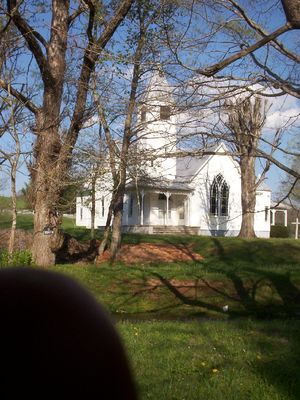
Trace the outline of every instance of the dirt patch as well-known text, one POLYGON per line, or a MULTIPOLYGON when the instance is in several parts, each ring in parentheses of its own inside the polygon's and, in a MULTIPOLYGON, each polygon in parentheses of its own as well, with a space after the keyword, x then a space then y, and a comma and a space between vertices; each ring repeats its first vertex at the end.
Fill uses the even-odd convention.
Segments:
MULTIPOLYGON (((154 262, 198 261, 203 260, 203 257, 193 251, 191 246, 166 244, 161 244, 142 243, 138 244, 126 244, 122 245, 116 260, 129 264, 142 264, 154 262)), ((70 235, 65 234, 63 246, 57 253, 57 262, 78 263, 89 263, 94 261, 97 256, 97 250, 100 244, 99 240, 92 240, 88 242, 79 242, 70 235)), ((33 232, 17 229, 16 231, 15 250, 21 250, 30 249, 33 241, 33 232)), ((10 229, 0 230, 0 249, 7 249, 10 233, 10 229)), ((97 263, 108 261, 110 257, 110 251, 105 251, 104 255, 96 260, 97 263)))
MULTIPOLYGON (((139 244, 128 244, 122 245, 118 255, 117 260, 129 264, 142 263, 140 264, 155 262, 164 262, 187 261, 199 261, 203 260, 203 257, 197 253, 193 252, 190 246, 166 244, 159 244, 141 243, 139 244)), ((97 259, 97 263, 100 263, 109 260, 110 254, 107 250, 102 257, 97 259)))

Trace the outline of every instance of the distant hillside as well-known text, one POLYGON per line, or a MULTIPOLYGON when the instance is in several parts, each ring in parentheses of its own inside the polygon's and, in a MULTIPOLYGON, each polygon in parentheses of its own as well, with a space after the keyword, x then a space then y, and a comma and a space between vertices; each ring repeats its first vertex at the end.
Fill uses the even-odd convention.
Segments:
MULTIPOLYGON (((3 210, 9 210, 11 207, 11 198, 9 197, 4 196, 0 196, 0 211, 3 210)), ((28 202, 24 196, 18 196, 17 201, 17 209, 19 210, 30 209, 30 206, 28 202)))

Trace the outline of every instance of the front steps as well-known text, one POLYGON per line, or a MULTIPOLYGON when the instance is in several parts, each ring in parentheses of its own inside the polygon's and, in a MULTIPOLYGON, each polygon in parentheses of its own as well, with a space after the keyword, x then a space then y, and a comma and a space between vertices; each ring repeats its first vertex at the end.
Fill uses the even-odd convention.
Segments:
POLYGON ((128 225, 124 226, 123 224, 122 229, 123 232, 132 233, 155 234, 180 234, 199 235, 199 227, 178 226, 160 225, 128 225))
POLYGON ((199 229, 198 227, 178 226, 158 225, 157 226, 153 226, 153 234, 183 234, 198 235, 199 229))

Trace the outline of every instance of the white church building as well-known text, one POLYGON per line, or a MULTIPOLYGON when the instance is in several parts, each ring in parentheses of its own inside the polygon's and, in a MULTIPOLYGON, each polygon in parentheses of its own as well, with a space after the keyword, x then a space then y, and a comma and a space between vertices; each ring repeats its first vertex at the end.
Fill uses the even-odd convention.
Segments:
MULTIPOLYGON (((239 164, 230 154, 224 143, 219 143, 209 150, 210 155, 181 155, 178 146, 178 117, 172 113, 172 95, 167 80, 159 74, 154 74, 151 80, 138 112, 137 145, 135 151, 142 156, 135 169, 137 175, 132 178, 132 173, 128 172, 128 181, 124 198, 123 231, 149 233, 168 233, 183 232, 200 235, 221 236, 238 236, 242 220, 241 197, 241 180, 239 164)), ((262 184, 256 191, 255 230, 257 237, 270 237, 271 191, 262 184)), ((111 197, 110 176, 106 180, 102 178, 96 193, 96 207, 95 226, 100 228, 105 226, 111 197)), ((89 196, 77 197, 76 212, 76 225, 89 228, 91 224, 91 205, 89 196)))

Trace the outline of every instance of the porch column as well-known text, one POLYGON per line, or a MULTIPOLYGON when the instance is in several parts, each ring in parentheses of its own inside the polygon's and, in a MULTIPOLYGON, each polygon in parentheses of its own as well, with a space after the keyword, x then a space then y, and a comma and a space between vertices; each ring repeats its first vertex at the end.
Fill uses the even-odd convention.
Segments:
POLYGON ((299 221, 298 217, 297 217, 295 222, 290 223, 294 225, 295 223, 295 239, 298 239, 299 223, 299 221))
POLYGON ((275 220, 276 210, 274 209, 269 210, 271 211, 271 224, 272 226, 275 225, 275 220))
POLYGON ((284 224, 287 228, 287 210, 283 210, 284 212, 284 224))
POLYGON ((166 225, 169 225, 169 200, 170 194, 171 193, 167 192, 165 193, 167 202, 166 203, 166 225))
POLYGON ((186 225, 190 226, 190 194, 188 194, 187 197, 187 220, 188 224, 186 225))
POLYGON ((143 189, 141 192, 141 225, 144 225, 144 197, 145 193, 143 189))

